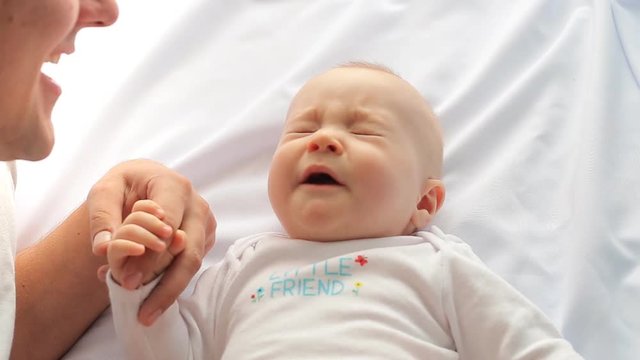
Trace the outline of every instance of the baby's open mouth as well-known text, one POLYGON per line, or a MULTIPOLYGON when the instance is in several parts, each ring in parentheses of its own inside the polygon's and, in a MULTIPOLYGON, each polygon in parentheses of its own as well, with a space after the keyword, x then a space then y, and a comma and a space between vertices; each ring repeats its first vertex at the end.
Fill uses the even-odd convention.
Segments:
POLYGON ((323 172, 314 172, 309 175, 303 182, 303 184, 322 185, 342 185, 338 181, 334 179, 331 175, 323 172))

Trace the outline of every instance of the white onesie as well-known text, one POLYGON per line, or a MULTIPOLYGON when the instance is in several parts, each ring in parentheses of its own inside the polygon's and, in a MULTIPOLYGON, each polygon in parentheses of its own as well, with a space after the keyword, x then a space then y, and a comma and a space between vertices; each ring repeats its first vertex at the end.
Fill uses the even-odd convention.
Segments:
POLYGON ((129 358, 136 359, 464 359, 581 359, 540 310, 485 266, 462 241, 433 227, 431 232, 421 231, 414 235, 323 243, 292 239, 276 233, 260 234, 239 240, 231 247, 222 262, 202 273, 191 297, 177 301, 149 329, 137 323, 138 308, 158 280, 134 291, 128 291, 118 286, 110 277, 108 281, 116 330, 129 358))

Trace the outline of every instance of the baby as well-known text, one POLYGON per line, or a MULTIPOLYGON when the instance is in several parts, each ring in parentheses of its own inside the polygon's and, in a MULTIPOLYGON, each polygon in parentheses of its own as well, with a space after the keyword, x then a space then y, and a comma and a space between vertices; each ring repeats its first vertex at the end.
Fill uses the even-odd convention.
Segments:
POLYGON ((444 203, 445 189, 442 180, 442 135, 434 113, 417 90, 385 67, 363 63, 353 63, 329 70, 306 83, 293 99, 270 169, 268 188, 271 204, 287 234, 263 233, 235 241, 222 261, 199 276, 193 296, 177 301, 149 327, 137 322, 138 307, 153 287, 161 283, 161 272, 183 248, 184 233, 177 233, 170 245, 162 241, 172 231, 162 222, 162 209, 149 200, 137 202, 109 248, 110 275, 108 281, 116 330, 130 358, 176 359, 185 358, 206 359, 345 358, 380 359, 581 359, 540 310, 486 267, 461 240, 434 227, 423 231, 444 203))

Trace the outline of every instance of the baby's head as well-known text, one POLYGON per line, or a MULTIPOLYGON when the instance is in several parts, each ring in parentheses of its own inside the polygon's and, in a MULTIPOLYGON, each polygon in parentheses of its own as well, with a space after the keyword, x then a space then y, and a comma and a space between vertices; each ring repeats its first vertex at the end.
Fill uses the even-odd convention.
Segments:
POLYGON ((269 176, 269 196, 273 209, 290 237, 316 241, 331 241, 410 234, 427 225, 440 208, 444 199, 444 186, 440 180, 442 173, 442 135, 433 111, 417 90, 407 82, 384 67, 362 63, 352 63, 328 71, 308 81, 295 96, 290 106, 280 141, 274 154, 269 176))

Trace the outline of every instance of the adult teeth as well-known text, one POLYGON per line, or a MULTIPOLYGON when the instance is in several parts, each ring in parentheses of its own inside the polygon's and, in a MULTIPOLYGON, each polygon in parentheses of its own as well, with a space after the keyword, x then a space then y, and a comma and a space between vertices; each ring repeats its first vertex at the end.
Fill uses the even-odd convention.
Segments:
POLYGON ((52 54, 47 57, 41 67, 41 72, 51 78, 53 78, 52 74, 54 74, 55 75, 58 70, 57 65, 61 56, 60 52, 59 54, 52 54))

